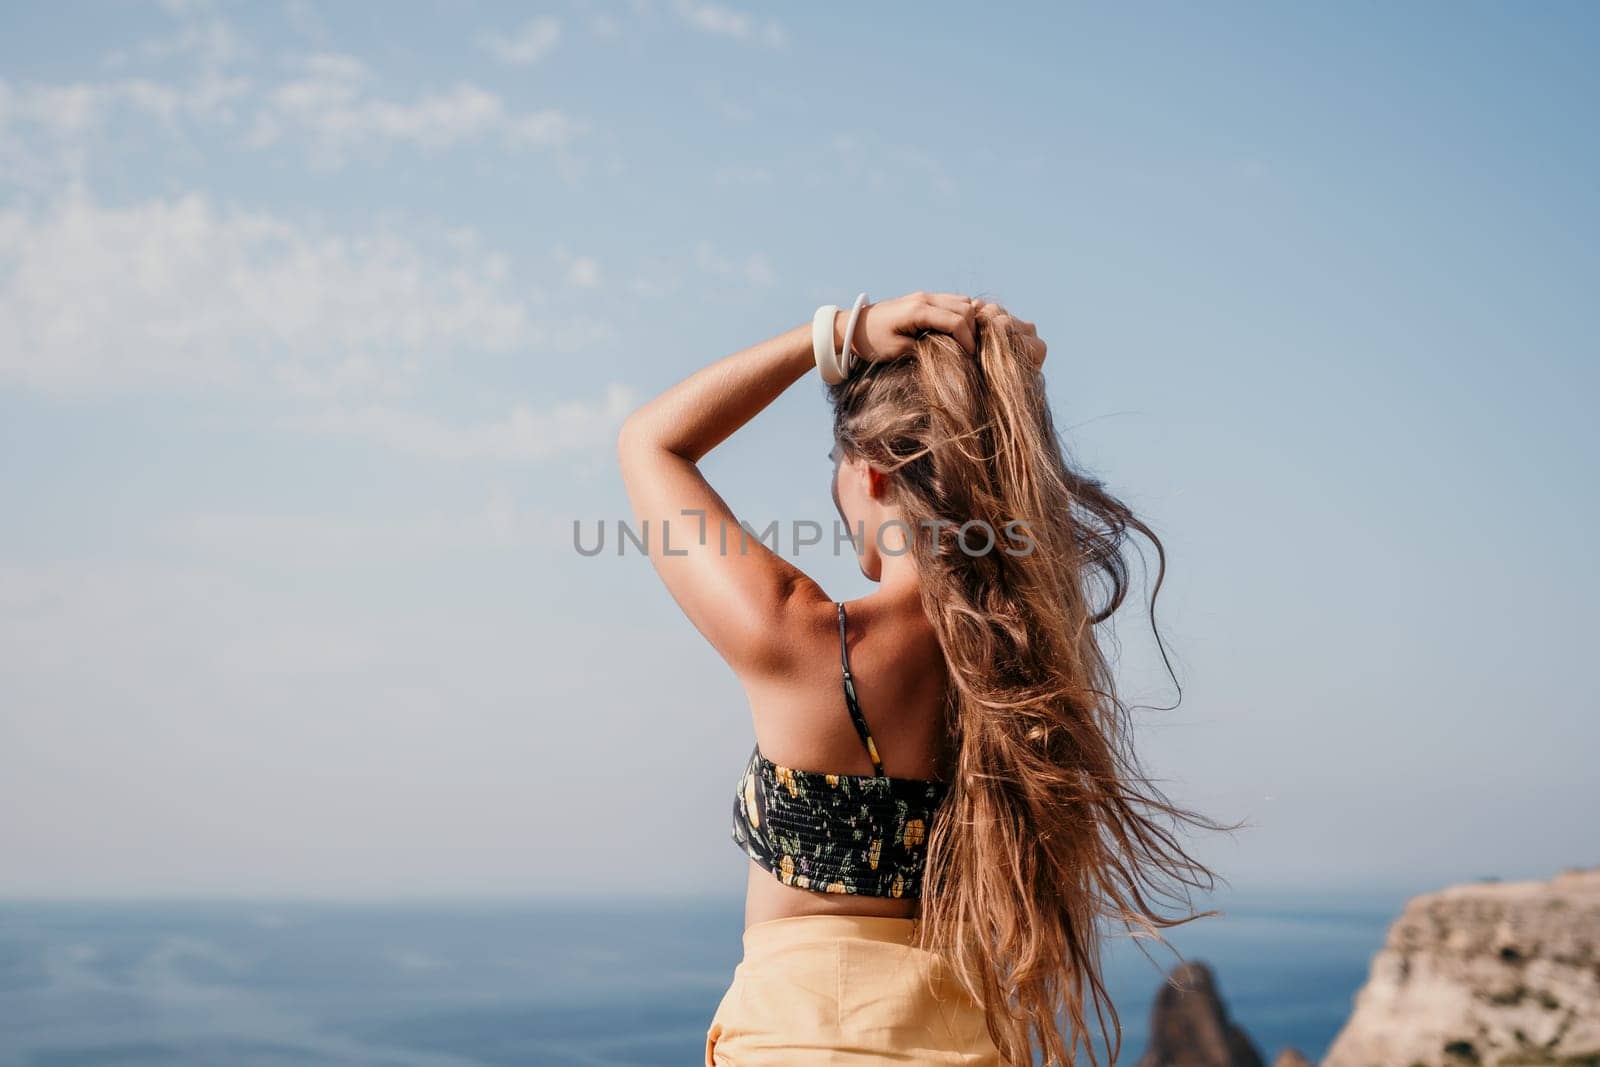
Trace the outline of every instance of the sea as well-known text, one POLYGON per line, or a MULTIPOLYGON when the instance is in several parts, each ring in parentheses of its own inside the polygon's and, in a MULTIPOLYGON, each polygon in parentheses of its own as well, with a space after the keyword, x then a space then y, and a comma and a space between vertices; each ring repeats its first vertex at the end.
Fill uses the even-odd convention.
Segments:
MULTIPOLYGON (((0 900, 0 1067, 281 1067, 285 1065, 390 1065, 394 1067, 695 1065, 703 1062, 705 1030, 741 954, 742 899, 665 899, 484 900, 0 900)), ((1183 958, 1210 966, 1230 1015, 1250 1036, 1269 1064, 1287 1046, 1318 1061, 1337 1033, 1405 896, 1385 893, 1312 895, 1299 892, 1194 900, 1225 913, 1166 931, 1172 948, 1119 936, 1107 941, 1104 970, 1124 1033, 1118 1064, 1133 1064, 1144 1051, 1152 1003, 1168 971, 1183 958)))

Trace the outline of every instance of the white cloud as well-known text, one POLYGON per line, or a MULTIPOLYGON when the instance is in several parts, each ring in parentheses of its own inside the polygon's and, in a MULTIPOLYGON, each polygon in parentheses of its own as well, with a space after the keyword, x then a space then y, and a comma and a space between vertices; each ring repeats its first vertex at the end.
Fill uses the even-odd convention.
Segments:
POLYGON ((105 147, 112 134, 129 134, 126 118, 153 118, 170 134, 189 124, 227 124, 236 120, 238 107, 248 98, 253 82, 233 69, 254 51, 207 2, 162 4, 178 20, 174 31, 107 54, 103 66, 113 70, 177 59, 191 61, 192 75, 176 81, 133 75, 105 80, 10 85, 0 79, 0 177, 32 188, 48 188, 60 174, 80 175, 92 149, 105 147))
POLYGON ((95 83, 27 84, 13 87, 0 78, 0 138, 21 136, 29 127, 59 139, 96 134, 122 110, 170 125, 182 120, 214 120, 231 114, 231 105, 249 90, 249 80, 210 74, 182 87, 137 77, 95 83))
POLYGON ((303 37, 313 42, 320 43, 327 39, 327 31, 320 12, 311 0, 287 0, 285 7, 285 16, 291 27, 303 37))
POLYGON ((207 68, 215 70, 233 64, 254 54, 254 50, 214 8, 210 2, 182 3, 165 2, 161 6, 177 19, 177 26, 171 34, 142 41, 129 49, 112 51, 106 58, 106 65, 116 67, 135 61, 158 61, 177 56, 191 56, 207 68))
POLYGON ((602 279, 602 269, 598 260, 590 256, 574 254, 566 244, 558 244, 553 250, 556 259, 562 266, 568 284, 581 288, 594 288, 600 286, 602 279))
POLYGON ((608 384, 602 397, 595 402, 572 401, 537 407, 525 402, 516 403, 506 416, 481 423, 449 424, 427 413, 380 404, 328 409, 313 417, 309 425, 322 432, 374 441, 401 451, 448 460, 540 461, 565 452, 580 451, 608 445, 624 417, 639 403, 639 398, 625 384, 608 384))
POLYGON ((504 144, 511 147, 562 147, 589 130, 589 124, 583 120, 576 119, 556 109, 546 109, 541 111, 510 116, 505 120, 502 138, 504 144))
POLYGON ((740 260, 725 254, 708 241, 700 240, 683 255, 644 257, 644 268, 635 272, 625 284, 628 291, 643 299, 658 300, 682 290, 686 284, 693 284, 693 269, 737 283, 766 287, 776 283, 777 273, 770 259, 762 253, 751 253, 740 260))
POLYGON ((116 67, 173 56, 192 58, 193 73, 180 79, 131 76, 100 81, 12 84, 0 78, 0 181, 43 192, 84 175, 96 154, 115 155, 119 146, 150 132, 150 126, 125 119, 153 120, 169 137, 204 132, 221 135, 247 148, 303 150, 314 169, 335 170, 355 156, 397 145, 438 152, 466 145, 489 145, 512 151, 531 148, 557 151, 561 172, 571 181, 582 163, 569 155, 569 146, 591 129, 588 121, 555 109, 514 110, 498 94, 463 80, 401 101, 385 95, 367 64, 348 54, 316 52, 290 58, 291 74, 264 87, 237 72, 237 60, 251 53, 224 22, 208 15, 201 4, 202 19, 187 21, 176 37, 154 40, 108 57, 108 65, 116 67))
POLYGON ((742 263, 731 260, 722 255, 707 241, 701 240, 695 247, 694 256, 696 265, 708 273, 733 278, 758 286, 771 286, 776 280, 775 271, 767 257, 759 253, 751 253, 742 263))
POLYGON ((75 188, 37 216, 19 208, 0 211, 0 381, 61 393, 149 387, 174 383, 277 384, 314 397, 404 391, 430 363, 462 351, 491 352, 568 346, 604 335, 604 327, 535 322, 502 257, 481 247, 472 231, 457 231, 448 250, 435 252, 387 229, 345 235, 262 211, 220 207, 201 192, 110 208, 75 188))
POLYGON ((749 14, 718 4, 696 0, 677 0, 675 10, 684 21, 701 31, 776 48, 783 48, 787 42, 787 33, 780 24, 771 20, 761 25, 749 14))
POLYGON ((530 65, 539 61, 551 51, 561 36, 559 19, 546 15, 533 18, 509 33, 484 33, 479 36, 479 44, 501 61, 513 65, 530 65))
POLYGON ((572 284, 580 287, 591 288, 599 285, 601 279, 599 262, 590 257, 577 257, 569 266, 568 277, 572 284))
POLYGON ((342 165, 353 152, 388 143, 407 143, 433 152, 464 143, 494 141, 507 148, 564 146, 589 129, 586 122, 554 109, 525 113, 512 112, 498 95, 463 81, 446 90, 426 93, 409 102, 397 102, 375 94, 370 70, 357 57, 333 53, 318 53, 299 59, 300 75, 270 91, 245 140, 250 147, 261 148, 276 144, 292 133, 307 137, 314 164, 328 169, 342 165))

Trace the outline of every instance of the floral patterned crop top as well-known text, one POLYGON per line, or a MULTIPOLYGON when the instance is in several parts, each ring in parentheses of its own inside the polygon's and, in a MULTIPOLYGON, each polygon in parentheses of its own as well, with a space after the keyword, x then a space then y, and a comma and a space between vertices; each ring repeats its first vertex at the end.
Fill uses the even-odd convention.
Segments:
POLYGON ((740 778, 733 810, 732 838, 754 861, 788 885, 813 891, 896 897, 918 897, 921 893, 928 833, 936 812, 948 793, 948 784, 935 779, 887 777, 856 698, 845 642, 846 617, 843 602, 837 602, 845 703, 875 769, 872 775, 837 774, 780 767, 763 757, 757 744, 740 778))

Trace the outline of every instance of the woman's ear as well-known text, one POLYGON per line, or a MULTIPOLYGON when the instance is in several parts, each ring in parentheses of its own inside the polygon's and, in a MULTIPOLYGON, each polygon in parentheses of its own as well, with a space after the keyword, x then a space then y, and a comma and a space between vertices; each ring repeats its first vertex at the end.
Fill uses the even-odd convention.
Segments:
POLYGON ((868 483, 867 487, 870 497, 876 501, 881 501, 886 497, 889 487, 889 475, 868 464, 867 470, 868 483))

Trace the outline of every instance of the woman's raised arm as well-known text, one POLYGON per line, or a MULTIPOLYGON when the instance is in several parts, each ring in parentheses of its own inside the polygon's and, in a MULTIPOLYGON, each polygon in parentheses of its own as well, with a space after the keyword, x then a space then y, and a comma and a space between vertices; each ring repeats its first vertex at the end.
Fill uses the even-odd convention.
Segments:
MULTIPOLYGON (((828 599, 818 585, 798 568, 743 531, 732 511, 701 474, 697 462, 815 367, 810 322, 707 365, 638 408, 622 423, 617 444, 620 469, 641 539, 647 539, 648 557, 680 608, 738 674, 771 676, 785 670, 792 645, 789 622, 828 599)), ((951 334, 973 346, 975 305, 964 295, 916 293, 862 309, 851 346, 866 361, 893 359, 909 350, 916 333, 930 328, 951 334)), ((848 313, 840 310, 834 322, 834 351, 841 349, 848 313)))
MULTIPOLYGON (((799 593, 808 602, 826 598, 813 580, 754 537, 745 537, 736 517, 698 469, 697 462, 815 367, 809 322, 706 366, 638 408, 622 423, 617 444, 620 469, 633 510, 636 528, 654 567, 681 609, 737 674, 771 675, 784 669, 786 623, 799 593)), ((846 316, 839 314, 835 323, 836 352, 841 341, 846 316)))

